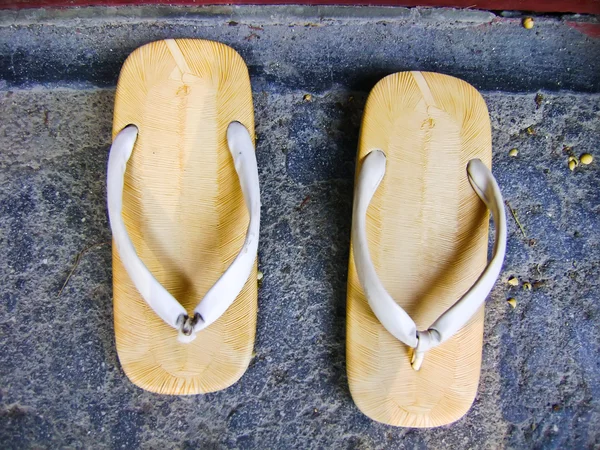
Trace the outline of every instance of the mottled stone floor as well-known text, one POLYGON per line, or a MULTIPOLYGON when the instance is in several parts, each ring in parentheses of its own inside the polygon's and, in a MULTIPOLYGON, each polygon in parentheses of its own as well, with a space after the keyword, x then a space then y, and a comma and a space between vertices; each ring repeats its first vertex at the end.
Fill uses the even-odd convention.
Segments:
POLYGON ((112 319, 110 237, 104 202, 104 174, 110 140, 113 89, 76 90, 60 88, 0 92, 0 247, 4 256, 0 261, 0 389, 0 439, 7 448, 50 447, 237 448, 391 448, 590 447, 599 444, 600 404, 600 332, 598 327, 600 286, 600 181, 598 140, 600 136, 600 95, 547 94, 538 108, 534 94, 484 93, 493 124, 494 172, 527 237, 510 217, 509 249, 504 272, 487 305, 484 356, 479 394, 470 414, 454 425, 434 430, 396 429, 369 421, 352 404, 345 375, 344 350, 345 289, 355 148, 365 93, 335 89, 312 96, 312 102, 303 101, 304 91, 255 92, 258 158, 263 194, 263 213, 260 266, 266 277, 260 291, 256 356, 246 374, 236 385, 220 393, 186 398, 163 397, 141 391, 130 383, 120 368, 114 346, 112 319), (569 171, 565 146, 576 155, 586 152, 598 155, 595 163, 569 171), (61 296, 57 296, 80 251, 87 250, 61 296), (509 275, 533 284, 532 292, 506 284, 509 275), (510 295, 519 301, 514 311, 505 301, 510 295), (507 156, 512 147, 520 149, 517 158, 507 156))

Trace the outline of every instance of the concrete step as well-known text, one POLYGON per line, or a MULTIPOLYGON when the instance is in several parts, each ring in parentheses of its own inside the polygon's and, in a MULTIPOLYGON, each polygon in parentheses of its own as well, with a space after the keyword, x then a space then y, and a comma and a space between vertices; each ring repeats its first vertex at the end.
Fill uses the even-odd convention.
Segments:
POLYGON ((321 92, 337 84, 356 90, 367 90, 385 74, 406 70, 425 70, 442 72, 462 78, 480 89, 531 92, 540 89, 600 92, 600 40, 589 36, 600 26, 595 18, 584 16, 538 17, 532 30, 524 29, 521 16, 504 16, 482 11, 433 9, 327 7, 249 7, 167 8, 162 7, 0 11, 0 77, 11 87, 51 82, 90 84, 96 86, 115 86, 121 64, 131 51, 144 43, 163 38, 190 37, 218 40, 234 47, 247 60, 254 83, 270 83, 321 92))

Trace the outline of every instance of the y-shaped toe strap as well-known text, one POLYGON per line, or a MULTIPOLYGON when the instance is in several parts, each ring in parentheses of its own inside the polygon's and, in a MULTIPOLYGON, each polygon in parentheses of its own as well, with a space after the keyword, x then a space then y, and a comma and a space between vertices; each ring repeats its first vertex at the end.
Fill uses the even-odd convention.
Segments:
POLYGON ((413 369, 419 370, 426 352, 447 340, 466 324, 486 299, 499 275, 505 257, 507 233, 505 211, 501 194, 496 181, 485 165, 478 159, 471 160, 467 166, 467 174, 471 185, 476 193, 491 211, 495 225, 495 240, 492 259, 474 285, 453 305, 446 311, 425 331, 419 331, 411 317, 398 305, 385 289, 378 276, 370 257, 366 231, 366 222, 367 210, 372 198, 385 174, 386 156, 381 150, 374 150, 363 159, 355 191, 352 231, 353 252, 357 274, 369 304, 375 315, 384 327, 396 338, 414 350, 411 362, 413 369))
POLYGON ((138 128, 132 125, 126 127, 116 136, 110 151, 108 166, 107 186, 108 210, 114 241, 122 263, 136 288, 147 303, 163 321, 179 331, 179 340, 183 342, 191 342, 197 332, 207 327, 219 318, 235 300, 243 288, 252 270, 257 254, 259 235, 260 209, 260 195, 256 157, 251 138, 245 127, 240 122, 232 122, 227 129, 227 139, 250 218, 245 241, 241 250, 230 266, 208 292, 195 308, 193 317, 189 317, 185 309, 154 277, 138 256, 124 224, 121 214, 125 171, 127 163, 132 153, 138 132, 138 128))

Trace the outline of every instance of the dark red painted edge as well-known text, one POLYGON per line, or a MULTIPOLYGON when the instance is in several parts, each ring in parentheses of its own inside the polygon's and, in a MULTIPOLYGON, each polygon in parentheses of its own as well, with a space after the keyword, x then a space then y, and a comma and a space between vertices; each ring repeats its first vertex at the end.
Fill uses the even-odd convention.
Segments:
POLYGON ((244 0, 146 0, 139 1, 131 0, 0 0, 0 9, 51 8, 94 6, 141 5, 184 5, 191 6, 231 4, 242 5, 272 5, 297 4, 320 5, 353 5, 408 6, 451 7, 490 10, 513 10, 549 13, 555 12, 566 13, 600 14, 600 0, 547 0, 543 1, 533 0, 381 0, 244 0))

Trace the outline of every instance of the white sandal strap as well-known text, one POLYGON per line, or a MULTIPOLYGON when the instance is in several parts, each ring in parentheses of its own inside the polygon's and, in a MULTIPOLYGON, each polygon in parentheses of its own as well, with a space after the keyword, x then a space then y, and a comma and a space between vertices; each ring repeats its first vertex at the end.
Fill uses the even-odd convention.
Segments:
POLYGON ((260 194, 256 156, 250 135, 244 126, 238 122, 233 122, 228 126, 227 135, 228 145, 233 158, 243 194, 250 217, 246 238, 241 250, 231 265, 207 293, 194 310, 194 317, 189 318, 185 309, 154 277, 138 256, 124 224, 121 214, 125 172, 127 163, 132 153, 139 129, 133 125, 127 126, 116 136, 110 150, 108 166, 107 187, 108 212, 114 241, 121 260, 130 278, 142 297, 161 319, 174 328, 179 330, 179 341, 190 342, 195 338, 195 333, 208 326, 218 319, 231 305, 244 287, 256 260, 259 235, 260 211, 260 194))
POLYGON ((373 150, 363 160, 356 186, 352 230, 352 240, 354 259, 359 280, 369 304, 375 315, 388 332, 406 345, 414 349, 411 365, 415 370, 419 370, 426 351, 437 346, 451 337, 468 322, 486 299, 499 275, 505 257, 507 233, 506 216, 502 196, 496 181, 487 167, 478 159, 471 160, 467 166, 467 172, 471 185, 476 193, 491 211, 495 225, 495 240, 492 259, 474 285, 453 305, 446 311, 426 331, 418 331, 415 322, 394 300, 385 289, 378 276, 370 257, 366 231, 367 210, 372 198, 385 174, 386 156, 381 150, 373 150))

